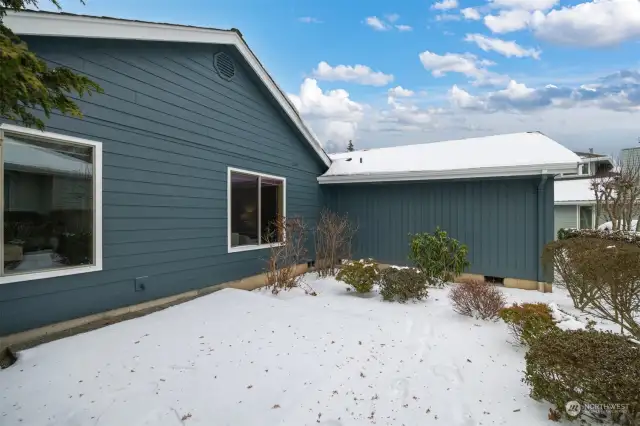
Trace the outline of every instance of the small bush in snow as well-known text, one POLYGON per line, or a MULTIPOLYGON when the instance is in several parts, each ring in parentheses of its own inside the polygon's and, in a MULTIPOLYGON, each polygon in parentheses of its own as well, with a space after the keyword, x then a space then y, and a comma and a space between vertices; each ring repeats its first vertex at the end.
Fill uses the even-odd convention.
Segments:
POLYGON ((372 290, 374 285, 377 281, 379 276, 379 271, 378 264, 372 259, 363 260, 357 261, 351 261, 344 263, 335 278, 342 281, 354 288, 355 291, 359 293, 368 293, 372 290))
POLYGON ((568 416, 564 405, 571 401, 577 401, 583 407, 579 415, 599 421, 608 418, 618 424, 627 425, 640 425, 640 346, 622 336, 613 333, 585 330, 564 331, 555 329, 533 341, 525 357, 526 363, 524 382, 530 386, 532 399, 545 400, 556 406, 556 412, 570 419, 577 418, 568 416))
POLYGON ((316 258, 315 270, 319 277, 335 276, 338 272, 339 266, 342 260, 351 258, 352 241, 356 234, 357 230, 357 226, 350 221, 347 214, 342 215, 327 209, 323 209, 315 229, 314 234, 316 258))
POLYGON ((458 284, 451 288, 449 295, 455 312, 463 315, 493 320, 497 319, 499 313, 505 306, 505 298, 501 290, 495 286, 480 280, 471 280, 458 284))
POLYGON ((441 286, 445 283, 454 280, 456 276, 460 275, 469 264, 467 257, 468 251, 467 246, 452 238, 448 237, 447 233, 438 227, 433 234, 427 233, 420 233, 411 236, 409 259, 425 274, 430 285, 435 286, 441 286))
POLYGON ((425 275, 418 270, 413 268, 398 268, 390 267, 381 271, 379 284, 380 288, 380 292, 384 300, 391 301, 398 301, 403 303, 409 300, 422 300, 428 296, 427 283, 425 275))
MULTIPOLYGON (((266 287, 270 289, 273 294, 278 294, 282 290, 288 290, 303 284, 302 277, 298 272, 298 265, 305 260, 307 252, 306 247, 306 236, 307 228, 304 222, 301 218, 289 218, 279 217, 269 223, 270 231, 266 238, 268 242, 281 242, 286 234, 286 238, 283 244, 275 244, 270 247, 266 270, 266 287)), ((310 287, 306 286, 305 292, 312 294, 316 293, 310 287)))
POLYGON ((515 303, 510 307, 504 308, 499 311, 499 316, 508 326, 513 337, 522 345, 531 345, 533 341, 550 330, 557 328, 554 322, 551 309, 548 304, 540 303, 524 303, 521 305, 515 303))

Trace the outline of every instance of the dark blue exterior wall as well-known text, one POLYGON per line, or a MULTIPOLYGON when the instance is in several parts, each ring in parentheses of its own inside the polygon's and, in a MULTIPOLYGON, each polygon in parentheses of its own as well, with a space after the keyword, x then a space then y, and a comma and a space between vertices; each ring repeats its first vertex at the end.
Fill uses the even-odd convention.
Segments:
POLYGON ((100 272, 0 285, 0 335, 19 331, 233 280, 263 272, 266 250, 227 254, 227 166, 287 177, 287 214, 303 216, 308 222, 314 222, 322 204, 321 190, 315 179, 327 169, 290 123, 233 48, 192 44, 41 38, 27 37, 27 41, 32 50, 55 66, 63 65, 90 77, 103 87, 105 94, 85 98, 78 102, 85 117, 81 119, 54 114, 46 123, 49 131, 103 142, 103 238, 104 270, 100 272), (235 57, 239 71, 232 82, 219 78, 212 66, 213 55, 222 49, 235 57), (134 277, 149 276, 145 292, 134 292, 134 277))
MULTIPOLYGON (((409 233, 432 232, 438 226, 468 246, 471 265, 468 272, 491 276, 537 280, 540 255, 538 248, 538 187, 541 177, 483 180, 411 182, 403 183, 322 185, 329 206, 338 212, 346 213, 359 227, 355 243, 355 258, 371 257, 381 262, 408 265, 409 233)), ((548 179, 544 185, 543 208, 543 231, 545 243, 553 240, 553 179, 548 179)))

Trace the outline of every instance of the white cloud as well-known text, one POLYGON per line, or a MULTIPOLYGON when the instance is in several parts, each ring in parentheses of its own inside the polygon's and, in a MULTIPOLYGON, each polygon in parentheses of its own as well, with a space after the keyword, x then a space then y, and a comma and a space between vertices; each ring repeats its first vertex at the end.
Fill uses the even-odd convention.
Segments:
POLYGON ((443 14, 436 15, 435 20, 438 21, 460 21, 461 19, 460 15, 443 13, 443 14))
POLYGON ((486 69, 487 66, 495 65, 492 61, 479 59, 474 55, 469 53, 461 54, 447 53, 443 55, 439 55, 430 51, 426 51, 419 54, 420 60, 424 67, 431 72, 434 77, 441 77, 450 72, 459 73, 463 74, 473 79, 475 85, 498 85, 505 82, 506 77, 492 72, 486 69))
POLYGON ((392 28, 391 27, 388 23, 382 21, 382 20, 375 16, 370 16, 365 19, 365 23, 369 26, 375 30, 380 31, 386 31, 392 28))
POLYGON ((306 23, 310 23, 319 24, 324 22, 320 20, 319 19, 314 17, 306 16, 307 17, 302 17, 298 18, 299 23, 300 22, 306 23))
POLYGON ((397 30, 401 32, 413 31, 413 27, 403 24, 395 24, 400 17, 399 14, 391 14, 385 15, 385 20, 381 19, 376 16, 367 17, 365 20, 365 23, 372 28, 378 31, 387 31, 395 28, 397 30))
POLYGON ((531 57, 538 60, 541 52, 539 50, 530 48, 525 48, 519 45, 514 41, 507 41, 499 39, 487 37, 480 34, 466 34, 465 41, 476 43, 483 51, 494 51, 506 57, 531 57))
POLYGON ((533 17, 532 26, 535 36, 548 41, 566 45, 596 47, 609 46, 633 39, 640 39, 640 0, 595 0, 594 1, 550 11, 547 15, 539 11, 533 17))
POLYGON ((401 32, 404 32, 411 31, 414 29, 410 26, 408 25, 398 24, 400 25, 395 25, 396 29, 401 32))
POLYGON ((399 15, 394 13, 395 14, 391 14, 385 15, 385 16, 388 22, 392 23, 396 22, 399 18, 399 15))
POLYGON ((485 109, 483 101, 479 98, 473 96, 464 90, 457 87, 457 85, 454 85, 449 92, 450 100, 452 104, 456 107, 463 109, 481 110, 485 109))
POLYGON ((390 88, 388 91, 388 95, 391 97, 411 97, 415 95, 415 92, 411 90, 403 88, 402 86, 396 86, 398 87, 390 88))
POLYGON ((560 0, 492 0, 489 5, 503 9, 512 9, 533 11, 538 10, 547 10, 551 8, 557 4, 560 0))
POLYGON ((465 8, 461 10, 461 12, 463 16, 466 20, 478 20, 482 19, 480 14, 476 9, 472 8, 465 8))
POLYGON ((355 83, 364 85, 379 86, 383 86, 393 81, 394 76, 390 74, 385 74, 379 71, 373 71, 370 67, 363 65, 347 66, 349 65, 338 65, 333 67, 326 62, 322 61, 313 72, 313 76, 321 80, 334 81, 342 81, 355 83))
POLYGON ((377 118, 378 122, 383 124, 384 127, 379 130, 392 131, 424 131, 434 127, 434 116, 443 111, 435 108, 423 108, 411 103, 399 102, 394 96, 389 96, 388 101, 389 109, 381 111, 377 118))
POLYGON ((287 95, 300 113, 311 125, 314 130, 319 136, 325 147, 329 145, 336 147, 345 147, 348 141, 354 139, 358 126, 364 115, 365 106, 350 99, 349 93, 342 89, 323 92, 315 79, 306 78, 300 88, 300 93, 287 95))
POLYGON ((506 33, 521 30, 527 28, 531 20, 533 15, 531 12, 524 10, 509 10, 505 11, 501 11, 498 15, 488 15, 484 17, 484 24, 494 33, 506 33))
POLYGON ((442 0, 439 2, 437 2, 432 5, 432 9, 439 10, 448 10, 453 9, 458 7, 458 1, 456 0, 442 0))
POLYGON ((603 83, 592 85, 581 85, 575 88, 550 85, 540 88, 531 88, 512 79, 504 89, 475 96, 455 86, 449 92, 452 104, 461 109, 491 112, 503 111, 519 113, 551 108, 595 107, 606 110, 634 112, 640 111, 640 73, 633 71, 625 71, 625 78, 618 78, 623 74, 616 74, 602 79, 603 83))

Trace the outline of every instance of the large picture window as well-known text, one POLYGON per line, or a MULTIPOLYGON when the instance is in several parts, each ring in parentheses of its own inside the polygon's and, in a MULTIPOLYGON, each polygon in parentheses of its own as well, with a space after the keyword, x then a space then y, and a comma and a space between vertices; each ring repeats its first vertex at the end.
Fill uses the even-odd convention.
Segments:
POLYGON ((277 177, 238 169, 228 168, 228 213, 229 251, 239 251, 263 248, 275 243, 282 242, 285 235, 280 235, 274 225, 279 217, 286 217, 286 178, 277 177))
POLYGON ((4 243, 0 252, 2 259, 0 283, 59 276, 102 269, 101 232, 101 179, 102 155, 100 143, 53 133, 34 130, 3 124, 0 128, 0 152, 3 186, 1 219, 3 223, 2 238, 4 243))

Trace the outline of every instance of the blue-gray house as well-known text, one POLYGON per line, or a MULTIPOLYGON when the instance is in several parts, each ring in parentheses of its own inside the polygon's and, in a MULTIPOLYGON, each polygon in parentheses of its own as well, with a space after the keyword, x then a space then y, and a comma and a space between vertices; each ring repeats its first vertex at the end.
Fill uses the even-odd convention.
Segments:
POLYGON ((443 228, 470 246, 470 273, 512 280, 512 286, 546 281, 538 260, 542 245, 553 239, 553 175, 576 169, 578 158, 539 132, 408 147, 355 152, 330 158, 236 30, 223 30, 63 14, 25 12, 8 14, 4 22, 51 66, 65 66, 99 83, 106 93, 78 99, 84 118, 52 114, 45 133, 4 122, 1 127, 3 196, 2 201, 3 241, 0 280, 0 336, 55 324, 260 275, 265 266, 267 224, 278 215, 302 217, 312 225, 324 206, 348 214, 359 226, 355 249, 357 256, 374 257, 385 263, 406 263, 408 233, 443 228))

